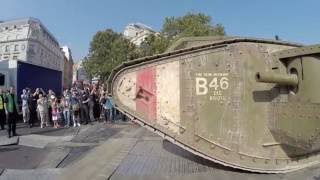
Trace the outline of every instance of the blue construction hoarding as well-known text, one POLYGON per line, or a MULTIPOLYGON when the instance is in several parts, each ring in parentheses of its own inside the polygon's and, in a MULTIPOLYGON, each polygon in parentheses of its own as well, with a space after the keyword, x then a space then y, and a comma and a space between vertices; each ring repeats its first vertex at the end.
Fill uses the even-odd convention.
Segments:
POLYGON ((21 94, 23 89, 27 87, 32 89, 34 90, 37 88, 41 88, 47 92, 49 89, 53 90, 56 94, 56 95, 60 96, 62 91, 62 72, 60 71, 55 70, 34 65, 31 64, 18 61, 17 68, 17 94, 19 95, 21 94))

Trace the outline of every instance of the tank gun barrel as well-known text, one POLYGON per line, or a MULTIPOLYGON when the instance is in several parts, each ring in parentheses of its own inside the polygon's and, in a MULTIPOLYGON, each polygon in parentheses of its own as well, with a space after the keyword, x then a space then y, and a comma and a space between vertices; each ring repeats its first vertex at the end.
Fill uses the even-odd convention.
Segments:
POLYGON ((271 73, 263 72, 257 72, 256 74, 256 78, 257 82, 270 83, 274 83, 280 85, 290 85, 294 86, 298 85, 298 80, 299 82, 297 75, 293 74, 288 75, 287 73, 286 75, 282 74, 271 73))

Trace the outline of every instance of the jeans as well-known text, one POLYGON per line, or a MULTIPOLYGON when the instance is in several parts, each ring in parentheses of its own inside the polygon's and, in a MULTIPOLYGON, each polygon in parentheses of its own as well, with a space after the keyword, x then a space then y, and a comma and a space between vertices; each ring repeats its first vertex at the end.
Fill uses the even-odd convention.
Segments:
POLYGON ((113 110, 111 109, 105 109, 104 116, 105 114, 105 120, 106 122, 109 121, 113 122, 114 121, 113 118, 113 110))
POLYGON ((24 123, 25 123, 29 122, 30 118, 30 114, 29 107, 28 106, 24 106, 22 107, 23 119, 24 123))
POLYGON ((89 114, 90 120, 91 122, 95 121, 94 113, 94 109, 93 106, 89 106, 89 114))
POLYGON ((88 124, 89 121, 90 123, 89 110, 89 106, 84 104, 83 104, 81 108, 81 116, 80 114, 82 122, 83 123, 88 124))
POLYGON ((70 124, 70 111, 68 110, 64 110, 63 113, 64 118, 65 122, 65 126, 68 126, 69 128, 70 124))

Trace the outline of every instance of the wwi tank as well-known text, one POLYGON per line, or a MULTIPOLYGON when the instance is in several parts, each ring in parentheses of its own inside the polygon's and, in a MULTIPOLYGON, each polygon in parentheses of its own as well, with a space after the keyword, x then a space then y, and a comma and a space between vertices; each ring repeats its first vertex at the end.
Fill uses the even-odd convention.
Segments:
POLYGON ((246 38, 222 38, 202 37, 200 38, 186 38, 179 41, 166 53, 126 62, 114 69, 108 80, 108 89, 112 94, 116 107, 136 122, 167 139, 173 143, 199 156, 224 165, 248 171, 266 173, 283 173, 292 171, 319 163, 320 155, 320 46, 303 46, 299 44, 280 41, 246 38))

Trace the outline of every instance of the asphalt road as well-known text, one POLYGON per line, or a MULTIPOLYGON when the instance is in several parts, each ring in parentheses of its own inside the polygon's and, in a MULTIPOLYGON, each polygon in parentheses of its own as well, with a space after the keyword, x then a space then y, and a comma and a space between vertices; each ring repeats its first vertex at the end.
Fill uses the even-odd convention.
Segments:
MULTIPOLYGON (((230 168, 214 163, 192 154, 152 133, 147 130, 132 123, 120 122, 114 124, 94 123, 93 125, 81 126, 81 128, 58 129, 50 128, 42 129, 38 128, 30 129, 21 124, 19 126, 18 133, 21 134, 19 144, 7 146, 0 146, 0 179, 75 179, 110 179, 114 180, 121 179, 182 179, 186 180, 191 179, 287 179, 320 179, 320 165, 314 166, 290 173, 284 174, 261 174, 245 172, 230 168)), ((6 134, 2 131, 0 137, 6 134)))

